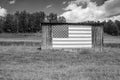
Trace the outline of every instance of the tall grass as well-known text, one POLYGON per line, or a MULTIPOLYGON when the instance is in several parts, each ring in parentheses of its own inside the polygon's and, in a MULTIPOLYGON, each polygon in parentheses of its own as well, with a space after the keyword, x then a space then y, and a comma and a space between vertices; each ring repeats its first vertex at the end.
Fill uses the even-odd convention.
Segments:
POLYGON ((1 46, 0 49, 0 80, 120 80, 120 52, 119 48, 104 48, 102 52, 94 50, 87 49, 83 50, 77 50, 73 51, 65 50, 45 50, 39 51, 37 48, 39 47, 29 46, 13 46, 9 47, 5 46, 1 46))

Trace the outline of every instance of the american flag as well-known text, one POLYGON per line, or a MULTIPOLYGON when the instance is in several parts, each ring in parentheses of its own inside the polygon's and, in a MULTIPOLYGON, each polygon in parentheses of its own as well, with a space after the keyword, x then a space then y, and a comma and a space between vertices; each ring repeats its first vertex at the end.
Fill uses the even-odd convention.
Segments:
POLYGON ((82 26, 78 25, 80 26, 76 25, 61 25, 63 26, 59 25, 55 25, 57 26, 53 26, 52 29, 52 47, 55 48, 91 48, 92 46, 92 35, 91 26, 84 26, 80 25, 82 26))

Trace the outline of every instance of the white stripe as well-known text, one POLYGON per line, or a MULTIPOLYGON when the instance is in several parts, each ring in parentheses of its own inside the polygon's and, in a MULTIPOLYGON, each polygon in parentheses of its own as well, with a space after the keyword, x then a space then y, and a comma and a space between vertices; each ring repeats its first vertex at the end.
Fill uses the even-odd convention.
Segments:
POLYGON ((89 31, 69 31, 69 33, 87 33, 91 34, 93 32, 89 31))
POLYGON ((69 27, 69 30, 91 30, 91 28, 87 28, 75 27, 69 27))
POLYGON ((74 34, 70 34, 69 37, 91 37, 91 35, 86 35, 88 34, 84 35, 80 35, 74 34))
POLYGON ((91 26, 67 26, 70 28, 91 28, 91 26))
POLYGON ((73 41, 69 42, 63 42, 65 41, 61 42, 63 41, 56 42, 58 41, 53 41, 53 45, 56 44, 92 44, 92 42, 90 41, 85 42, 81 41, 77 42, 71 42, 73 41))
POLYGON ((53 48, 91 48, 93 46, 91 45, 53 45, 53 48))
POLYGON ((53 38, 53 42, 55 40, 59 40, 63 41, 62 40, 68 41, 71 40, 69 41, 73 40, 77 40, 75 41, 82 40, 92 40, 92 38, 53 38))

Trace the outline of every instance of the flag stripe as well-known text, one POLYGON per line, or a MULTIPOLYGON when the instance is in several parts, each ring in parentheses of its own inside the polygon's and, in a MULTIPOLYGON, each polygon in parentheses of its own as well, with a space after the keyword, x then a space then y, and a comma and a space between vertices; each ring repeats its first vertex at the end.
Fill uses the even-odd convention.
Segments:
POLYGON ((81 42, 82 41, 78 42, 64 42, 61 41, 57 42, 53 42, 53 44, 92 44, 92 42, 91 41, 83 42, 85 41, 81 42))
POLYGON ((93 46, 91 45, 63 45, 65 46, 61 45, 53 45, 53 48, 91 48, 93 46))
POLYGON ((83 30, 85 29, 69 29, 69 31, 92 31, 90 30, 86 30, 88 29, 83 30))
POLYGON ((52 42, 66 42, 64 43, 68 42, 72 43, 70 42, 91 42, 92 44, 91 40, 71 40, 73 41, 69 40, 61 40, 63 41, 59 40, 55 40, 52 42))
POLYGON ((72 30, 75 31, 73 30, 85 31, 91 31, 91 28, 72 28, 68 30, 72 30))
POLYGON ((69 29, 73 29, 76 28, 83 29, 81 28, 86 29, 91 29, 91 26, 69 26, 69 29))
POLYGON ((56 41, 83 41, 83 40, 85 41, 88 40, 86 41, 90 40, 91 42, 92 38, 53 38, 53 42, 56 41))
POLYGON ((83 37, 88 37, 88 38, 92 36, 90 35, 75 35, 73 34, 68 36, 71 38, 76 37, 80 37, 85 38, 83 37))
POLYGON ((91 27, 86 28, 88 27, 69 27, 69 31, 70 30, 76 29, 75 30, 77 29, 82 30, 91 30, 91 27))
POLYGON ((78 43, 80 42, 76 43, 72 43, 68 42, 70 43, 53 43, 53 45, 64 45, 62 46, 67 45, 92 45, 92 43, 88 43, 84 42, 85 43, 78 43))
POLYGON ((69 35, 90 35, 92 34, 86 33, 69 33, 69 35))
POLYGON ((75 46, 80 45, 82 45, 80 46, 85 45, 92 45, 90 44, 53 44, 56 45, 61 45, 65 46, 68 45, 72 46, 77 45, 75 46))
POLYGON ((91 34, 91 31, 69 31, 69 33, 87 33, 91 34))
MULTIPOLYGON (((92 31, 91 26, 68 26, 68 28, 67 28, 63 31, 68 31, 65 33, 69 33, 67 35, 69 36, 67 38, 61 37, 56 37, 58 38, 54 37, 52 39, 53 48, 91 48, 92 46, 92 33, 91 29, 92 31)), ((59 30, 55 33, 57 34, 59 31, 59 30)))

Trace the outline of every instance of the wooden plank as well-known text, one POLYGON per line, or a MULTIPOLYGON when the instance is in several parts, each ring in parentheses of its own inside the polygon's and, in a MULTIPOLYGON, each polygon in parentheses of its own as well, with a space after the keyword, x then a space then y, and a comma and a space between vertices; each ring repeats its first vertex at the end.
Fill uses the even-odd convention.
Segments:
POLYGON ((98 27, 93 27, 92 30, 92 43, 94 44, 92 44, 94 48, 101 48, 102 50, 103 44, 103 27, 101 26, 96 26, 98 27))
POLYGON ((41 49, 51 49, 52 47, 52 27, 48 25, 44 26, 42 26, 42 40, 41 49))

